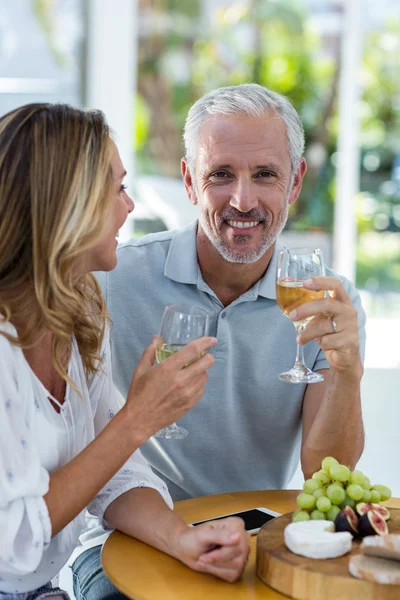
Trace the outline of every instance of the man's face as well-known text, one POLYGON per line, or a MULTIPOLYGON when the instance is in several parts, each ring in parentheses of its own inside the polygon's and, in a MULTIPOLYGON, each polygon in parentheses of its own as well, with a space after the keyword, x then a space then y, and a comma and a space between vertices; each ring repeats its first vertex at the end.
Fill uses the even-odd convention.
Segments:
POLYGON ((281 120, 273 114, 261 117, 216 115, 204 122, 199 132, 194 179, 188 187, 185 174, 185 184, 192 201, 198 201, 200 208, 199 225, 204 234, 226 261, 236 263, 252 263, 258 260, 274 243, 287 221, 289 204, 295 201, 301 188, 301 182, 296 194, 291 192, 291 161, 287 144, 285 128, 281 120))

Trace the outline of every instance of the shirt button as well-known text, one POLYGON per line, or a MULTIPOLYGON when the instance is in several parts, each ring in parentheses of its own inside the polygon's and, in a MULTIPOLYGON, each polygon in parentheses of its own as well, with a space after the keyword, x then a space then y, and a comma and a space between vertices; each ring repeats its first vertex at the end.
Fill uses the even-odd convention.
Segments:
POLYGON ((221 317, 223 320, 226 316, 226 313, 224 313, 226 312, 222 313, 221 317))

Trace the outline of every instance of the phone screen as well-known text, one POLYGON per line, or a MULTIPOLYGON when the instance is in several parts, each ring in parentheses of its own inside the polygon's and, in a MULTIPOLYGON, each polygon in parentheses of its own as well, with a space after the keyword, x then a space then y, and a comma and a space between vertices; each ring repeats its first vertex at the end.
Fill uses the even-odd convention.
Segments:
POLYGON ((219 517, 198 522, 191 524, 194 526, 207 522, 211 520, 220 520, 225 518, 228 516, 233 516, 238 517, 243 519, 245 523, 245 529, 248 531, 261 528, 265 523, 275 518, 273 515, 268 514, 256 509, 245 511, 219 517))

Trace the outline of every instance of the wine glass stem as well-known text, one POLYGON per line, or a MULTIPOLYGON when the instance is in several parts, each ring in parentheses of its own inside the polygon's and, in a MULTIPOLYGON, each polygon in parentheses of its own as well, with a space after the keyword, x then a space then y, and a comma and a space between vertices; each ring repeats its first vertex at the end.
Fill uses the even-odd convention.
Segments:
MULTIPOLYGON (((304 360, 304 353, 303 346, 298 343, 297 344, 297 350, 295 363, 294 367, 295 369, 300 368, 298 369, 303 368, 305 367, 304 360)), ((299 326, 295 326, 297 336, 299 336, 305 326, 303 325, 297 325, 299 326)))

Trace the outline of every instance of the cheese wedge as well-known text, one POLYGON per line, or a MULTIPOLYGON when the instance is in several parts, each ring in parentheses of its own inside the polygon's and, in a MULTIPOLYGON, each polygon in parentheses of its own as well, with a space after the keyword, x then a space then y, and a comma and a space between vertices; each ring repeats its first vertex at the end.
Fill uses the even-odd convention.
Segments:
POLYGON ((386 535, 377 535, 365 537, 361 545, 361 550, 367 555, 385 558, 400 561, 400 534, 388 534, 386 535))
POLYGON ((351 534, 347 532, 335 532, 334 522, 322 520, 314 521, 306 521, 289 524, 284 531, 285 544, 291 552, 308 558, 321 559, 335 558, 350 552, 353 538, 351 534))
POLYGON ((371 581, 382 584, 391 585, 400 585, 400 566, 398 562, 381 558, 372 557, 360 554, 352 557, 349 562, 349 571, 354 577, 371 581))

